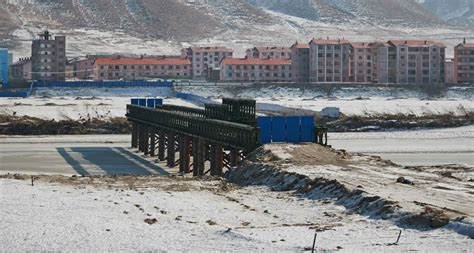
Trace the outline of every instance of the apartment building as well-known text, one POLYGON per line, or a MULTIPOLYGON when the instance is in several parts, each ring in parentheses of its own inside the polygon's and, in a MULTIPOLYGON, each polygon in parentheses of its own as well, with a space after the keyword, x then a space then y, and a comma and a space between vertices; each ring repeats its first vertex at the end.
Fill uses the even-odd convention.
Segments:
POLYGON ((85 57, 87 58, 78 60, 72 63, 73 67, 74 77, 84 80, 90 80, 94 79, 95 75, 95 61, 97 57, 91 56, 87 56, 85 57))
POLYGON ((297 42, 290 47, 291 52, 291 56, 292 76, 292 81, 298 83, 304 83, 309 82, 309 61, 310 53, 309 55, 310 47, 308 44, 301 44, 297 42))
POLYGON ((287 47, 252 47, 254 48, 247 49, 246 52, 246 57, 248 58, 269 59, 290 59, 291 57, 291 49, 287 47))
POLYGON ((20 58, 18 62, 15 63, 10 66, 11 73, 11 77, 14 79, 19 80, 31 81, 32 79, 31 70, 32 72, 32 63, 31 58, 27 57, 29 58, 20 58))
POLYGON ((186 79, 191 78, 191 61, 186 58, 163 58, 96 58, 94 64, 94 80, 116 80, 120 79, 131 80, 138 80, 148 78, 169 78, 186 79))
POLYGON ((310 82, 327 83, 325 82, 332 83, 349 82, 350 59, 351 45, 349 41, 342 39, 329 40, 331 39, 313 39, 309 44, 310 48, 309 69, 309 78, 310 82))
POLYGON ((291 82, 292 80, 291 60, 287 59, 264 59, 250 58, 244 57, 246 58, 226 58, 222 60, 220 67, 221 70, 220 75, 220 81, 240 81, 263 82, 273 81, 276 82, 291 82))
POLYGON ((373 82, 373 72, 374 68, 373 59, 373 51, 376 50, 371 44, 363 42, 358 43, 351 43, 350 64, 349 79, 351 82, 364 83, 368 83, 373 82))
POLYGON ((454 65, 456 79, 457 83, 467 83, 474 84, 474 43, 466 43, 466 40, 464 39, 463 43, 456 46, 454 50, 454 61, 455 67, 454 65))
POLYGON ((181 57, 187 58, 191 61, 192 67, 192 77, 198 79, 202 78, 206 78, 207 73, 211 70, 217 70, 220 66, 220 62, 225 58, 231 58, 233 55, 233 50, 225 47, 189 47, 181 50, 181 57))
POLYGON ((33 41, 32 46, 32 78, 35 80, 65 80, 66 52, 66 40, 65 36, 55 36, 53 40, 51 35, 47 30, 45 32, 39 35, 39 39, 33 41))
POLYGON ((440 84, 445 82, 445 50, 446 46, 442 43, 433 41, 423 40, 392 40, 388 42, 389 46, 388 50, 389 82, 400 84, 412 84, 417 85, 440 84))

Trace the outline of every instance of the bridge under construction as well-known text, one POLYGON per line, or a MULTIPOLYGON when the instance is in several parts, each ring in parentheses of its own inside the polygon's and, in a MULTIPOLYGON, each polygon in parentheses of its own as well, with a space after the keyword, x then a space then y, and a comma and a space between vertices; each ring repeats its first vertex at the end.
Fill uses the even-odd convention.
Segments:
MULTIPOLYGON (((179 167, 179 171, 182 175, 191 173, 195 176, 201 176, 209 174, 213 176, 223 176, 224 168, 230 168, 238 165, 243 158, 262 144, 261 132, 262 128, 258 126, 256 114, 256 101, 251 99, 241 99, 223 98, 222 104, 206 104, 204 109, 200 109, 171 105, 163 105, 159 102, 153 101, 150 107, 146 107, 147 103, 138 100, 127 106, 127 119, 132 122, 132 148, 136 148, 145 155, 155 157, 162 162, 166 161, 166 165, 171 168, 179 167), (209 166, 205 166, 208 161, 209 166)), ((310 141, 315 141, 323 144, 327 144, 327 132, 320 129, 312 132, 310 141), (325 134, 326 143, 322 138, 325 134)))

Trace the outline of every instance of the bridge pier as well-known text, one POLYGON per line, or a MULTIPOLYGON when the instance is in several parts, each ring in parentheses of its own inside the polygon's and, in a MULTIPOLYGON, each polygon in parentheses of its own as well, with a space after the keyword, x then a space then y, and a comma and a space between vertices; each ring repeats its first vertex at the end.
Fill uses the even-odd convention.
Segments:
POLYGON ((189 136, 181 135, 179 137, 179 159, 180 161, 179 166, 179 170, 182 174, 191 172, 190 171, 190 148, 191 144, 189 136))
POLYGON ((144 151, 144 127, 143 125, 139 125, 138 134, 138 141, 139 151, 142 152, 144 151))
POLYGON ((149 153, 150 149, 150 144, 149 146, 150 140, 149 132, 149 127, 144 127, 144 147, 143 145, 144 150, 144 154, 146 157, 149 153))
POLYGON ((150 133, 149 131, 150 138, 149 153, 151 157, 153 157, 155 156, 155 152, 156 148, 155 149, 156 141, 156 132, 154 128, 150 128, 150 133))
POLYGON ((204 175, 205 155, 205 143, 203 139, 198 138, 194 138, 193 141, 193 176, 202 176, 204 175))
POLYGON ((238 165, 240 161, 240 157, 239 150, 234 148, 233 147, 230 151, 230 166, 233 167, 238 166, 238 165))
POLYGON ((159 161, 163 161, 165 160, 165 156, 166 140, 166 135, 165 137, 164 131, 160 130, 158 132, 158 159, 159 161))
POLYGON ((138 129, 139 127, 137 123, 133 122, 132 125, 132 138, 131 142, 132 144, 132 148, 137 148, 138 146, 138 129))
POLYGON ((175 166, 175 154, 176 150, 175 145, 175 137, 174 133, 167 133, 167 166, 171 168, 174 168, 175 166))
POLYGON ((210 173, 211 171, 211 176, 219 176, 219 177, 223 176, 223 160, 224 158, 222 145, 218 144, 212 144, 211 146, 210 159, 211 164, 211 168, 210 173))

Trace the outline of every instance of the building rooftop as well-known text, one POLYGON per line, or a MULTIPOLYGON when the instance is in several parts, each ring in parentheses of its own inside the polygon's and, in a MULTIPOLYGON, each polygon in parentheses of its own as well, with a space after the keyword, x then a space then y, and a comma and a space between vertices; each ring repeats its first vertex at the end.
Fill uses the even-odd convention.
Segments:
POLYGON ((298 42, 295 42, 290 48, 290 49, 295 47, 298 48, 308 48, 308 50, 310 46, 309 45, 309 44, 304 43, 302 44, 298 42))
POLYGON ((268 59, 248 58, 224 58, 223 61, 224 64, 235 65, 290 65, 292 60, 288 59, 268 59))
POLYGON ((290 48, 286 47, 278 47, 274 46, 271 46, 267 47, 254 47, 247 50, 247 51, 251 50, 264 51, 274 51, 276 50, 281 51, 279 50, 284 51, 290 52, 291 51, 290 48))
POLYGON ((310 42, 310 44, 330 45, 338 45, 345 44, 349 44, 351 43, 347 40, 343 39, 324 39, 318 38, 320 39, 312 39, 310 42))
POLYGON ((194 51, 205 52, 233 52, 233 49, 228 48, 224 47, 219 47, 215 46, 217 47, 190 47, 190 49, 194 51))
POLYGON ((96 64, 119 65, 158 65, 162 64, 173 65, 186 65, 191 64, 190 60, 186 58, 97 58, 95 61, 96 64))
POLYGON ((457 46, 457 47, 472 48, 474 48, 474 43, 462 43, 457 46))
POLYGON ((352 42, 351 45, 354 48, 361 48, 359 49, 367 48, 371 48, 373 47, 372 44, 364 42, 352 42))
POLYGON ((390 40, 389 43, 395 46, 400 46, 405 45, 411 47, 427 47, 431 46, 446 47, 446 45, 440 42, 427 40, 390 40))

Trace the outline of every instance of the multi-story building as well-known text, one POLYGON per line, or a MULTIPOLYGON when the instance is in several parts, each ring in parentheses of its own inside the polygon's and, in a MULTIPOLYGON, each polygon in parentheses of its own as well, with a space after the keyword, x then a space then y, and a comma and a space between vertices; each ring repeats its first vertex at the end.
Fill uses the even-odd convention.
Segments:
POLYGON ((255 47, 246 50, 246 57, 249 58, 270 59, 287 59, 291 58, 291 49, 287 47, 255 47))
POLYGON ((390 83, 395 83, 395 78, 396 68, 395 64, 391 65, 392 64, 389 60, 389 58, 395 59, 394 49, 386 42, 373 42, 369 44, 371 48, 372 70, 371 69, 372 75, 371 79, 373 83, 385 84, 390 83))
POLYGON ((456 46, 454 52, 455 57, 454 58, 454 63, 455 75, 458 83, 469 83, 474 84, 474 43, 466 43, 466 40, 464 39, 463 43, 456 46))
POLYGON ((292 82, 291 60, 287 59, 264 59, 250 58, 244 57, 246 58, 226 58, 222 60, 220 68, 221 69, 220 76, 220 81, 241 81, 264 82, 270 81, 279 82, 292 82))
POLYGON ((90 56, 86 56, 86 58, 75 61, 72 65, 73 65, 74 77, 79 78, 77 79, 89 80, 94 79, 95 71, 94 66, 95 68, 95 61, 97 57, 90 56))
POLYGON ((310 67, 309 76, 310 82, 327 83, 325 82, 334 83, 349 82, 350 59, 349 59, 351 48, 350 42, 343 39, 332 40, 328 39, 314 39, 309 43, 310 47, 309 69, 310 67))
POLYGON ((8 87, 9 81, 9 56, 8 49, 4 48, 0 48, 0 85, 5 88, 8 87))
POLYGON ((191 78, 191 63, 189 59, 185 58, 165 58, 96 58, 94 64, 94 80, 115 80, 120 79, 133 80, 149 78, 173 78, 186 79, 191 78))
POLYGON ((55 36, 53 40, 51 35, 47 30, 45 32, 39 35, 39 39, 33 41, 32 46, 32 78, 35 80, 65 80, 66 52, 66 40, 65 36, 55 36))
POLYGON ((10 66, 11 71, 11 75, 13 79, 27 81, 31 81, 32 77, 31 73, 32 69, 31 58, 20 58, 18 62, 15 63, 10 66))
POLYGON ((429 85, 430 84, 441 84, 445 82, 445 45, 439 42, 424 40, 390 40, 388 50, 389 82, 400 84, 429 85))
POLYGON ((450 84, 458 83, 457 82, 455 67, 455 64, 454 59, 447 59, 445 63, 445 83, 450 84))
POLYGON ((358 43, 351 43, 351 47, 350 62, 350 76, 349 80, 352 82, 360 83, 368 83, 373 82, 373 50, 376 50, 371 44, 363 42, 358 43))
POLYGON ((191 61, 192 65, 192 78, 205 78, 207 73, 213 70, 219 69, 220 63, 224 58, 231 58, 233 55, 233 50, 225 47, 189 47, 181 50, 181 56, 187 58, 191 61))
POLYGON ((310 54, 309 56, 310 46, 307 44, 301 44, 297 42, 290 47, 291 52, 292 76, 293 82, 300 83, 304 83, 309 82, 309 60, 310 54))

